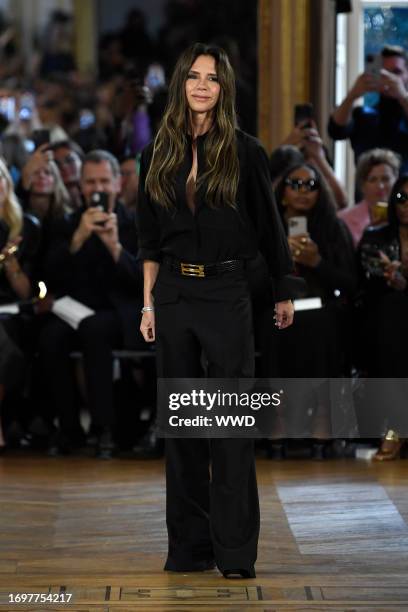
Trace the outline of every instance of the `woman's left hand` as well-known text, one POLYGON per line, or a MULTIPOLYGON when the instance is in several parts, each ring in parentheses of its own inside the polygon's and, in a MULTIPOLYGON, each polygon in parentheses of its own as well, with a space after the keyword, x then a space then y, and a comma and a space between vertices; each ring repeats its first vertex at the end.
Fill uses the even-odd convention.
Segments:
POLYGON ((293 259, 295 262, 305 266, 314 268, 318 266, 321 260, 321 258, 317 244, 312 240, 308 234, 304 234, 297 236, 289 237, 288 240, 293 259))
POLYGON ((287 300, 285 301, 277 302, 275 305, 275 314, 274 318, 276 327, 283 329, 289 327, 293 323, 294 313, 294 308, 293 304, 291 300, 287 300))
POLYGON ((387 257, 384 252, 380 251, 379 252, 382 263, 383 261, 384 270, 383 274, 386 281, 389 286, 396 290, 403 291, 407 288, 407 280, 401 272, 401 262, 396 260, 392 261, 387 257))

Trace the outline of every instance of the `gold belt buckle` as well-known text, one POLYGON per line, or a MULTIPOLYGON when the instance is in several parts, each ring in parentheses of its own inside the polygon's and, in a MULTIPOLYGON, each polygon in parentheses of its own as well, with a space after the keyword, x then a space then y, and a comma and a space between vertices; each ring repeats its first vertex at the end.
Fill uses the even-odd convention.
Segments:
POLYGON ((205 277, 205 275, 204 264, 190 264, 181 262, 180 267, 181 265, 181 274, 185 276, 205 277))

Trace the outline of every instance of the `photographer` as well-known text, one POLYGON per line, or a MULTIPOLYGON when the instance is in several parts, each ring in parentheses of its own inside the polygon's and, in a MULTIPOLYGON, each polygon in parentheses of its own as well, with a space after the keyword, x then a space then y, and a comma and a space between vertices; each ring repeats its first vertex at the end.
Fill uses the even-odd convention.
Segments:
POLYGON ((356 163, 361 154, 368 150, 376 148, 389 149, 402 156, 402 171, 408 171, 408 69, 406 52, 401 47, 385 46, 381 52, 381 60, 382 68, 376 73, 375 69, 360 74, 344 100, 331 115, 328 127, 329 135, 335 140, 349 139, 355 155, 356 163), (379 101, 374 107, 362 106, 354 107, 354 102, 369 92, 376 92, 380 94, 379 101))
POLYGON ((93 426, 98 433, 97 456, 105 458, 111 457, 115 449, 113 434, 114 419, 112 369, 112 350, 124 346, 128 348, 136 346, 139 340, 134 318, 140 306, 140 275, 136 260, 137 240, 134 216, 117 199, 120 188, 120 169, 117 160, 108 151, 96 150, 85 156, 82 167, 81 187, 85 205, 67 219, 56 236, 48 254, 47 283, 54 294, 67 295, 94 310, 95 314, 82 320, 77 331, 53 315, 41 334, 40 343, 40 356, 44 377, 49 382, 48 393, 59 413, 60 431, 50 450, 52 454, 67 452, 82 442, 83 434, 80 429, 75 400, 75 392, 69 366, 71 349, 79 346, 83 354, 87 391, 93 426), (94 205, 93 197, 96 193, 100 204, 94 205))

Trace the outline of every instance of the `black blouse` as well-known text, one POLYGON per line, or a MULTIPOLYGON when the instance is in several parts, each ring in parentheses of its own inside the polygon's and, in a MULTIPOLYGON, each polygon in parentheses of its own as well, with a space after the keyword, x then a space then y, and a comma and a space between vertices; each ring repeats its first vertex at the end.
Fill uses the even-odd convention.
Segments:
MULTIPOLYGON (((358 247, 357 255, 358 259, 359 274, 362 303, 369 308, 378 306, 379 299, 388 294, 398 291, 388 285, 384 276, 384 268, 381 262, 379 251, 385 253, 391 261, 401 261, 401 249, 399 237, 398 228, 390 225, 376 227, 372 225, 365 230, 358 247)), ((408 294, 408 289, 405 289, 402 293, 408 294)))
MULTIPOLYGON (((236 199, 236 208, 226 206, 219 208, 210 207, 205 201, 206 185, 202 185, 196 192, 195 213, 191 212, 186 200, 186 183, 193 163, 191 138, 188 139, 184 160, 176 176, 175 185, 176 202, 173 210, 169 211, 150 199, 145 190, 145 181, 152 155, 152 144, 142 152, 138 202, 138 220, 140 240, 139 259, 160 262, 164 254, 189 263, 211 263, 234 259, 253 260, 261 251, 275 285, 275 299, 279 301, 292 297, 291 279, 284 278, 292 272, 293 266, 283 226, 275 203, 271 182, 267 154, 258 140, 237 129, 236 133, 240 171, 240 176, 236 199)), ((204 147, 206 135, 197 137, 198 178, 205 170, 204 147)))

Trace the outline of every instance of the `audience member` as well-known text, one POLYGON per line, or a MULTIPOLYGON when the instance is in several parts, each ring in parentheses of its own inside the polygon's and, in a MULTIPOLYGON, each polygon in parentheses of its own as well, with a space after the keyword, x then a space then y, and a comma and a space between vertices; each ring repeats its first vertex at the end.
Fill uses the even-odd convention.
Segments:
POLYGON ((297 146, 290 144, 284 144, 273 151, 270 157, 270 170, 273 188, 275 189, 282 177, 287 171, 290 168, 305 161, 304 155, 297 146))
POLYGON ((362 200, 354 206, 339 212, 339 216, 347 225, 352 236, 356 248, 367 226, 381 224, 386 221, 386 206, 393 186, 399 174, 400 160, 392 151, 384 149, 373 149, 362 154, 358 161, 356 172, 356 188, 362 195, 362 200))
MULTIPOLYGON (((362 292, 362 331, 366 373, 372 378, 397 378, 406 379, 408 375, 408 363, 406 357, 406 348, 408 341, 408 321, 407 317, 408 299, 408 175, 404 175, 396 181, 389 200, 388 217, 388 224, 378 227, 369 227, 364 233, 359 246, 359 257, 362 292)), ((379 460, 388 460, 397 458, 403 443, 396 432, 389 428, 398 429, 400 404, 394 406, 384 391, 382 414, 378 415, 373 409, 367 417, 381 427, 385 422, 385 430, 389 430, 375 458, 379 460)), ((385 390, 385 386, 378 386, 378 392, 385 390)))
MULTIPOLYGON (((39 233, 37 220, 28 215, 24 215, 14 192, 13 183, 5 163, 0 157, 0 304, 3 305, 29 299, 33 292, 31 273, 32 264, 38 244, 39 233)), ((1 408, 6 392, 21 388, 24 375, 25 361, 24 353, 25 335, 25 321, 22 315, 8 314, 0 316, 0 450, 5 444, 1 420, 1 408)))
POLYGON ((382 69, 378 75, 367 72, 360 74, 344 100, 331 115, 328 128, 330 136, 335 140, 349 139, 355 155, 356 163, 363 152, 376 148, 389 149, 400 155, 402 159, 402 171, 408 171, 408 68, 406 51, 400 47, 386 46, 381 51, 382 69), (376 92, 380 94, 378 103, 374 107, 362 106, 354 107, 355 102, 369 92, 376 92))
MULTIPOLYGON (((307 291, 304 297, 321 298, 321 307, 297 312, 292 326, 286 330, 277 332, 271 322, 273 314, 266 309, 259 320, 262 376, 268 377, 272 376, 302 378, 336 377, 348 374, 346 328, 349 301, 355 292, 356 280, 352 241, 346 226, 337 218, 333 195, 322 175, 315 167, 304 162, 289 169, 283 176, 276 190, 277 204, 288 232, 288 238, 297 274, 306 281, 307 291), (303 225, 298 232, 292 222, 300 219, 303 225)), ((306 414, 292 414, 290 426, 310 432, 311 437, 324 438, 329 436, 329 417, 325 404, 317 406, 312 423, 306 414)), ((315 445, 316 456, 321 457, 324 449, 320 443, 315 445)))
POLYGON ((49 252, 47 271, 47 283, 56 295, 67 295, 94 310, 94 314, 82 320, 77 331, 53 315, 41 333, 39 351, 45 379, 49 385, 47 390, 58 412, 60 430, 50 449, 50 453, 68 452, 81 441, 81 431, 78 420, 73 383, 69 366, 71 349, 79 346, 83 354, 88 399, 93 425, 98 434, 97 456, 111 457, 115 449, 113 430, 115 422, 113 399, 112 350, 121 347, 133 348, 141 342, 134 321, 135 314, 141 307, 140 284, 141 278, 136 258, 137 240, 134 215, 117 200, 120 189, 120 169, 117 160, 107 151, 93 151, 85 156, 82 167, 81 187, 85 205, 68 218, 55 236, 49 252), (94 205, 93 196, 97 193, 99 198, 106 194, 106 209, 94 205))
POLYGON ((82 205, 82 200, 80 186, 80 180, 82 161, 84 155, 82 149, 75 141, 70 140, 68 141, 61 141, 50 144, 47 150, 52 151, 54 160, 60 172, 62 179, 70 197, 70 206, 74 211, 82 205))

